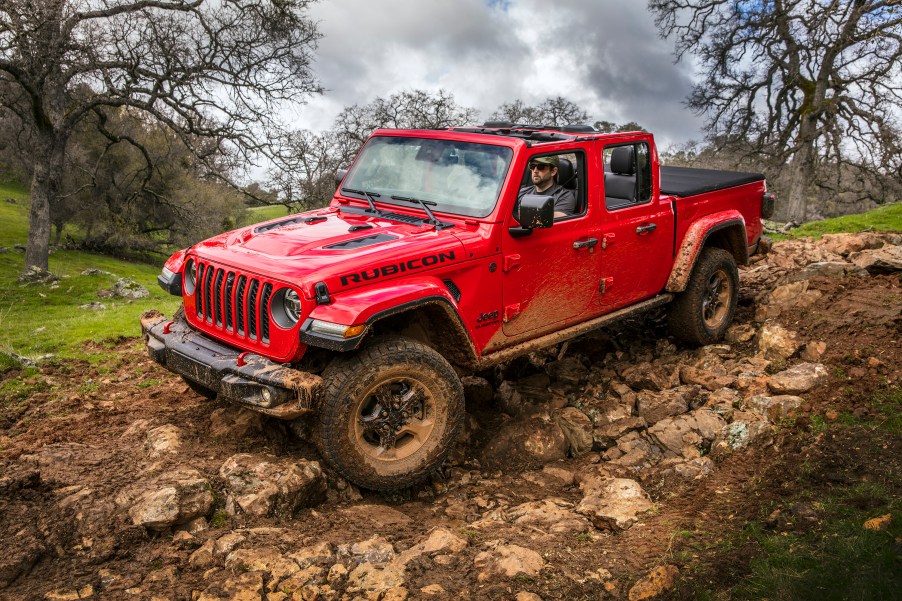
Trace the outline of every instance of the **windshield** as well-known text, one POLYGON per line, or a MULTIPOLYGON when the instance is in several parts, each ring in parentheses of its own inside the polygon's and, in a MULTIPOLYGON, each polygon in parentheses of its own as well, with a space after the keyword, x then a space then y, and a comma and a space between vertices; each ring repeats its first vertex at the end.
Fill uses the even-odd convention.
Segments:
POLYGON ((475 217, 487 217, 494 208, 513 154, 511 148, 456 141, 399 137, 374 137, 366 144, 342 186, 343 194, 362 197, 364 191, 376 197, 379 202, 409 206, 411 198, 425 201, 436 211, 475 217))

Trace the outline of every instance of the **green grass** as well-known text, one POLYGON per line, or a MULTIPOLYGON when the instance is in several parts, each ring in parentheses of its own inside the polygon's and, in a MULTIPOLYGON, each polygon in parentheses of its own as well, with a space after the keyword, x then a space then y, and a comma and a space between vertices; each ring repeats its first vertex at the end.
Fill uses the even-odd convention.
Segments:
POLYGON ((839 489, 823 500, 823 515, 817 527, 805 527, 786 532, 767 530, 758 522, 750 523, 739 538, 755 545, 763 552, 751 562, 751 575, 731 591, 730 599, 780 599, 806 601, 897 599, 902 587, 902 571, 897 540, 902 534, 902 499, 895 498, 878 483, 862 483, 852 487, 839 489), (887 530, 875 531, 862 528, 865 520, 890 513, 894 519, 887 530), (862 503, 869 508, 860 509, 862 503))
POLYGON ((286 207, 281 205, 273 205, 271 206, 253 207, 246 210, 237 226, 241 227, 289 215, 286 207))
POLYGON ((775 239, 810 237, 819 237, 825 234, 860 232, 865 230, 878 231, 902 231, 902 201, 886 205, 865 213, 845 216, 807 223, 791 231, 785 235, 774 235, 775 239))
POLYGON ((0 254, 0 369, 9 364, 9 352, 30 358, 50 354, 61 357, 85 356, 81 346, 86 340, 99 342, 140 335, 139 315, 146 309, 157 308, 171 316, 181 301, 161 290, 155 281, 162 265, 131 262, 103 255, 79 251, 57 250, 50 255, 49 270, 61 278, 57 283, 48 285, 22 284, 16 281, 24 266, 24 254, 14 249, 14 245, 25 245, 28 225, 27 215, 28 195, 25 187, 0 183, 0 246, 9 249, 0 254), (97 292, 113 285, 120 276, 132 278, 150 291, 150 298, 136 301, 98 298, 97 292), (108 309, 102 311, 85 310, 78 307, 95 301, 103 303, 108 309), (90 276, 81 273, 89 268, 95 268, 109 273, 90 276), (14 198, 15 203, 6 202, 6 198, 14 198))

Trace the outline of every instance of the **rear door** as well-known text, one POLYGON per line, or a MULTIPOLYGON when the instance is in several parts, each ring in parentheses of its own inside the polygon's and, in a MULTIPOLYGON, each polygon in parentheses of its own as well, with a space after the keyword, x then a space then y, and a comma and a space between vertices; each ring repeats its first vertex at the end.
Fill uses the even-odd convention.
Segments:
POLYGON ((657 295, 665 286, 673 261, 674 213, 668 196, 666 202, 661 202, 657 175, 658 165, 651 139, 601 145, 599 149, 605 168, 605 186, 601 220, 601 286, 600 303, 607 309, 614 309, 657 295), (626 150, 632 154, 631 169, 618 165, 616 174, 611 165, 615 152, 623 158, 626 150), (631 195, 623 190, 629 189, 630 177, 634 183, 631 195))

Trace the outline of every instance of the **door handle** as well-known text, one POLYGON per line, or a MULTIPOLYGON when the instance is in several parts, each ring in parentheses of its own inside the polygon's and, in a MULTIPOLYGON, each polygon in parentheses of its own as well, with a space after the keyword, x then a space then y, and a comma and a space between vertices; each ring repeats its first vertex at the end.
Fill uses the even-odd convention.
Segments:
POLYGON ((636 234, 640 235, 654 231, 657 227, 655 223, 648 224, 642 225, 636 228, 636 234))
POLYGON ((573 242, 573 249, 578 250, 584 248, 590 248, 598 244, 598 240, 595 238, 589 238, 587 239, 573 242))

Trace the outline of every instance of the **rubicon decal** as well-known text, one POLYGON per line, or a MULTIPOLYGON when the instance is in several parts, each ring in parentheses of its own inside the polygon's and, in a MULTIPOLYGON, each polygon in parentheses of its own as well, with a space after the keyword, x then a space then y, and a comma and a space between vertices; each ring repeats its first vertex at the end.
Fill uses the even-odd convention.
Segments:
POLYGON ((357 273, 348 274, 340 276, 340 280, 341 286, 346 286, 351 283, 360 283, 366 281, 371 281, 397 274, 417 270, 450 261, 455 260, 455 255, 454 251, 449 251, 421 257, 402 262, 364 270, 357 273))

